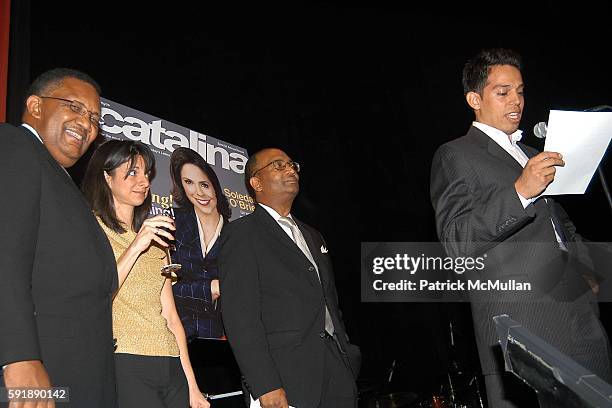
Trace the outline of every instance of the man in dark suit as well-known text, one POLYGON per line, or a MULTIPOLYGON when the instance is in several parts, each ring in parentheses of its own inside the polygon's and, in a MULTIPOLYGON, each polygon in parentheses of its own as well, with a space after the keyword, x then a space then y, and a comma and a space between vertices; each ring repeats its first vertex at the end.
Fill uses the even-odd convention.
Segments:
POLYGON ((518 129, 524 105, 524 86, 522 78, 520 57, 510 50, 495 49, 483 51, 465 65, 463 76, 464 90, 467 102, 474 112, 476 119, 466 135, 440 146, 433 158, 431 178, 431 199, 435 210, 438 235, 451 256, 486 256, 485 271, 467 278, 506 281, 511 279, 532 284, 532 291, 470 292, 470 298, 476 339, 490 407, 531 406, 535 395, 510 374, 505 374, 492 316, 506 314, 605 380, 610 380, 610 361, 607 337, 599 321, 596 301, 585 266, 589 264, 588 252, 566 213, 553 199, 539 197, 555 176, 555 167, 564 165, 561 154, 553 152, 539 152, 520 143, 521 133, 518 129))
POLYGON ((26 101, 22 127, 16 128, 7 124, 0 125, 0 184, 13 204, 0 213, 0 246, 4 254, 0 277, 0 362, 5 387, 27 387, 31 388, 68 387, 70 403, 62 406, 89 407, 111 407, 115 405, 115 390, 111 309, 112 294, 117 286, 116 265, 111 248, 81 194, 65 169, 73 165, 86 151, 97 135, 100 124, 100 88, 88 75, 70 69, 55 69, 42 74, 33 82, 26 101))
POLYGON ((327 407, 355 407, 356 401, 357 349, 349 344, 344 325, 341 319, 330 257, 321 234, 311 227, 298 221, 290 214, 293 202, 299 190, 299 165, 278 149, 263 149, 249 158, 245 171, 247 186, 258 204, 254 213, 229 224, 222 233, 219 263, 223 320, 228 338, 243 376, 248 391, 264 408, 295 406, 302 408, 327 407))

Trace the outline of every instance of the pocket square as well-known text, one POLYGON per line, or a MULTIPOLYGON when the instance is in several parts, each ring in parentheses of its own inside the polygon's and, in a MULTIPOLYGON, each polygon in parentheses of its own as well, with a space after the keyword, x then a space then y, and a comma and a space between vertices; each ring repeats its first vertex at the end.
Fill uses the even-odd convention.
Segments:
POLYGON ((323 244, 320 249, 322 254, 328 253, 328 250, 323 244))

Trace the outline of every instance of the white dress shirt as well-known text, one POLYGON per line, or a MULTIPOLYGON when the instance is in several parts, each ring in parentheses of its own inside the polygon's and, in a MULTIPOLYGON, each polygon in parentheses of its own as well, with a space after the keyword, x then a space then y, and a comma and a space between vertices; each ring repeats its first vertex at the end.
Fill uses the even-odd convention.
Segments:
POLYGON ((40 136, 34 128, 27 124, 24 123, 20 126, 22 126, 29 130, 37 137, 40 142, 44 144, 44 143, 40 136))
POLYGON ((205 258, 210 251, 220 235, 222 227, 223 227, 224 221, 222 216, 220 216, 216 229, 210 242, 206 245, 204 234, 201 225, 200 219, 198 216, 197 211, 194 210, 197 222, 198 230, 201 246, 203 258, 205 258))
MULTIPOLYGON (((257 203, 266 210, 274 219, 281 228, 282 228, 292 241, 294 241, 293 235, 291 230, 290 227, 282 223, 278 222, 278 220, 282 217, 276 210, 272 209, 272 208, 260 203, 257 203)), ((291 215, 292 214, 288 214, 287 217, 293 219, 291 215)))

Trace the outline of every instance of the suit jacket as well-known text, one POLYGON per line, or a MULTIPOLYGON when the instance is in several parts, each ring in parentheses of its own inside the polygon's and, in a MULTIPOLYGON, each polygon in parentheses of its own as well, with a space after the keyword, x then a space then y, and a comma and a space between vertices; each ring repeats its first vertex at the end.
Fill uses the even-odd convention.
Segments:
MULTIPOLYGON (((435 154, 432 165, 431 182, 431 198, 435 212, 438 235, 450 256, 481 256, 486 253, 485 270, 467 276, 474 279, 510 279, 533 283, 533 291, 480 292, 472 291, 470 295, 475 330, 482 368, 485 375, 504 370, 498 358, 497 339, 492 316, 505 313, 586 367, 605 376, 609 375, 607 342, 593 306, 594 295, 581 275, 589 264, 588 253, 565 211, 552 198, 538 199, 524 209, 513 184, 522 172, 522 166, 498 144, 477 128, 471 127, 465 136, 442 145, 435 154), (569 251, 561 251, 550 219, 555 220, 558 233, 564 238, 569 251)), ((536 150, 521 144, 521 149, 530 157, 538 154, 536 150)))
POLYGON ((274 389, 284 387, 290 405, 301 407, 312 407, 317 405, 321 396, 324 368, 324 334, 325 304, 326 302, 337 334, 346 349, 347 338, 339 309, 330 256, 324 251, 325 243, 319 232, 305 224, 296 221, 318 266, 321 282, 314 267, 298 247, 265 209, 257 206, 255 212, 229 224, 222 233, 219 263, 222 311, 227 336, 248 389, 255 399, 274 389))
POLYGON ((70 387, 70 406, 83 407, 111 407, 115 405, 115 385, 111 309, 112 295, 117 285, 117 270, 111 247, 81 193, 67 174, 52 157, 42 143, 27 129, 0 124, 0 184, 9 203, 0 214, 0 244, 4 257, 0 274, 0 361, 1 365, 24 360, 42 360, 53 385, 70 387))
POLYGON ((220 239, 217 240, 204 259, 203 255, 196 217, 193 209, 186 210, 176 209, 175 214, 175 249, 172 260, 182 265, 178 280, 173 286, 174 293, 177 310, 189 339, 198 338, 222 338, 224 334, 220 311, 212 300, 211 291, 211 281, 218 278, 217 258, 220 247, 220 239))

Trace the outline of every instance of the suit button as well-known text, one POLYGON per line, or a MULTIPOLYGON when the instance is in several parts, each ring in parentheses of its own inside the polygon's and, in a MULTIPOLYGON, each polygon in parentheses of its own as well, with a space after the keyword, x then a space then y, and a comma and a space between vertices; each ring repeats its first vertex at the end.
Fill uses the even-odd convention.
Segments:
POLYGON ((325 331, 321 331, 319 334, 320 338, 325 338, 325 331))
POLYGON ((307 269, 310 271, 314 271, 315 267, 314 269, 314 266, 311 266, 307 269))

